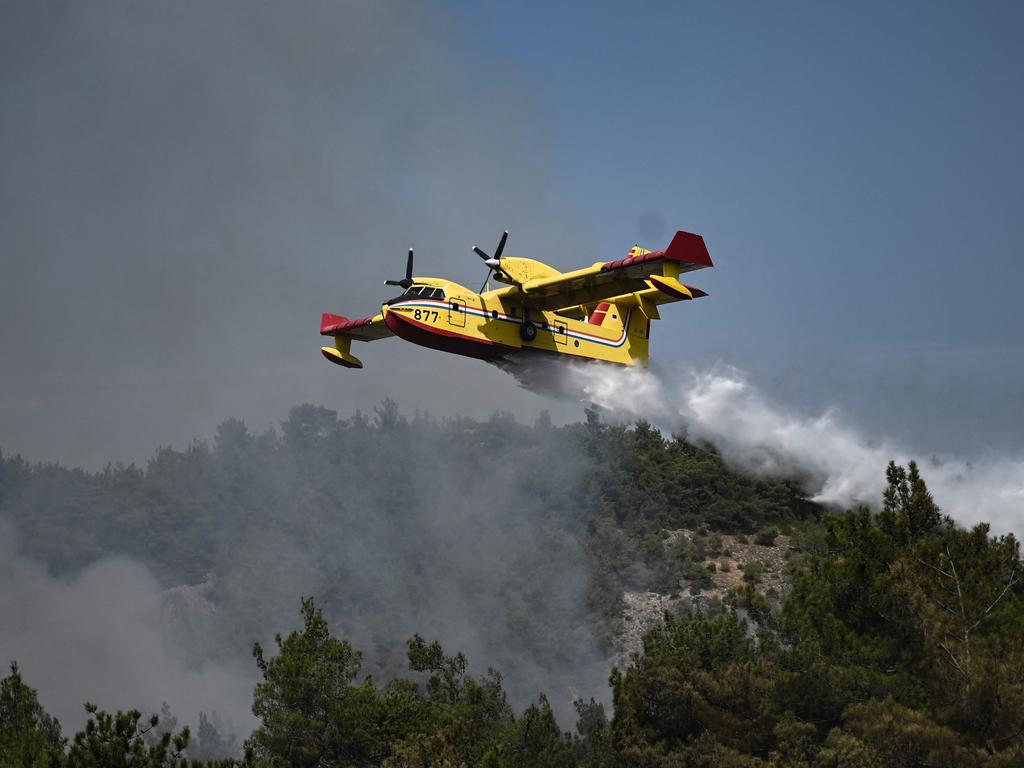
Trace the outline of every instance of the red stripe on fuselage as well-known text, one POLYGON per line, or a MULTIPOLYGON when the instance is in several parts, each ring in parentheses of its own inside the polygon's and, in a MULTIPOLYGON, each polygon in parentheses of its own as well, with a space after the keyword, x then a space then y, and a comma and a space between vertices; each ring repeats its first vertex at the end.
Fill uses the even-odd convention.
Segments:
POLYGON ((515 348, 499 344, 486 339, 476 338, 419 322, 393 310, 386 313, 385 322, 390 330, 404 340, 426 347, 483 360, 492 360, 504 357, 511 352, 519 351, 515 348))

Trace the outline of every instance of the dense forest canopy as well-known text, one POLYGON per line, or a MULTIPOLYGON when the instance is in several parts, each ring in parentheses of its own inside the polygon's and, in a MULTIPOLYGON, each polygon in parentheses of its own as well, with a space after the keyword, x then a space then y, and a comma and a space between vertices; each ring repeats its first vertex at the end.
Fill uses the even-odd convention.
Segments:
POLYGON ((568 710, 569 690, 605 691, 608 653, 621 616, 623 589, 676 584, 690 562, 661 546, 660 530, 685 527, 753 531, 764 525, 799 521, 817 514, 792 483, 751 478, 729 470, 714 453, 662 435, 648 425, 607 425, 594 412, 587 423, 555 428, 545 418, 528 427, 501 413, 485 422, 402 417, 395 402, 386 399, 372 415, 339 419, 335 412, 314 406, 295 407, 279 430, 255 435, 234 419, 218 426, 212 445, 197 441, 183 450, 163 448, 143 467, 110 466, 97 474, 8 458, 0 459, 0 516, 13 521, 22 554, 44 563, 56 576, 69 575, 109 555, 127 555, 145 563, 163 587, 204 584, 204 598, 219 608, 216 616, 188 614, 187 644, 204 637, 202 651, 248 655, 242 638, 267 640, 272 628, 291 625, 297 598, 313 593, 339 633, 373 653, 371 672, 392 675, 404 668, 403 638, 421 631, 507 672, 516 702, 530 700, 541 680, 568 710))
POLYGON ((664 436, 647 424, 612 425, 592 411, 585 423, 554 427, 545 418, 528 427, 500 414, 485 422, 402 417, 395 403, 384 401, 373 416, 347 418, 314 406, 295 407, 281 429, 254 436, 237 420, 221 424, 212 443, 158 451, 146 468, 110 466, 98 474, 0 457, 0 516, 10 521, 22 553, 65 578, 112 554, 136 557, 168 589, 198 584, 215 613, 175 615, 181 640, 199 655, 249 656, 256 727, 244 740, 244 752, 204 714, 194 735, 178 727, 170 710, 150 720, 136 710, 110 714, 90 704, 86 728, 67 739, 15 665, 0 690, 0 765, 183 765, 186 761, 228 757, 250 765, 341 766, 1012 766, 1024 762, 1024 603, 1018 542, 1011 536, 993 537, 984 525, 965 531, 943 516, 914 465, 888 467, 888 487, 877 510, 825 511, 802 499, 798 478, 760 479, 731 471, 711 449, 664 436), (724 599, 697 600, 724 540, 771 543, 780 532, 790 540, 782 589, 764 589, 756 562, 724 599), (643 591, 682 598, 644 637, 641 649, 611 669, 627 595, 643 591))
POLYGON ((373 415, 339 419, 334 411, 310 405, 294 408, 280 429, 253 436, 241 421, 229 420, 218 426, 212 446, 198 440, 183 450, 161 448, 145 467, 110 465, 94 474, 51 464, 33 464, 0 453, 0 513, 16 522, 25 551, 60 571, 70 571, 110 553, 134 555, 151 564, 166 585, 198 582, 239 539, 231 537, 239 526, 263 522, 305 529, 314 525, 313 514, 351 524, 363 513, 411 518, 424 507, 442 518, 469 504, 477 517, 491 506, 528 518, 543 516, 565 526, 594 526, 603 519, 635 532, 655 532, 662 528, 707 525, 714 529, 751 531, 767 523, 789 522, 814 513, 792 482, 754 478, 729 470, 713 451, 663 436, 648 424, 608 425, 592 410, 586 423, 555 428, 543 417, 530 428, 501 413, 484 422, 461 419, 438 422, 425 416, 404 419, 393 400, 385 400, 373 415))

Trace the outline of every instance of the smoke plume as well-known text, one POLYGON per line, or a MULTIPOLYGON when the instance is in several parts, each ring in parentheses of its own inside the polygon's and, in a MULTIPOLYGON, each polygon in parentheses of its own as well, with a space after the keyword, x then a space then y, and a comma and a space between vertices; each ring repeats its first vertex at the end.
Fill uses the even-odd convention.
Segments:
POLYGON ((245 734, 254 721, 248 707, 255 676, 249 668, 229 663, 190 659, 182 647, 173 641, 175 619, 154 576, 144 564, 127 557, 110 557, 94 563, 68 579, 53 577, 40 562, 16 552, 13 526, 0 522, 0 656, 4 665, 16 659, 28 683, 39 691, 42 705, 59 719, 67 734, 82 726, 87 718, 82 705, 89 700, 109 710, 138 708, 146 714, 160 711, 162 702, 169 702, 181 725, 191 724, 194 733, 200 711, 218 713, 245 734))
POLYGON ((631 418, 642 418, 674 432, 684 432, 689 438, 710 443, 731 463, 762 475, 800 478, 815 501, 846 507, 879 502, 884 482, 884 469, 891 459, 903 464, 916 458, 935 498, 946 513, 965 526, 988 521, 997 533, 1024 531, 1024 461, 1001 457, 981 457, 974 460, 936 455, 921 457, 888 439, 869 439, 833 408, 813 417, 790 411, 768 400, 741 370, 727 365, 672 374, 636 368, 614 369, 598 365, 583 364, 568 367, 563 386, 613 414, 631 418))
POLYGON ((237 420, 221 424, 213 448, 197 442, 184 451, 160 449, 144 471, 123 467, 92 474, 54 468, 50 482, 27 470, 0 508, 16 525, 22 545, 5 544, 0 565, 5 588, 0 606, 0 659, 18 659, 30 684, 67 726, 82 723, 81 702, 156 711, 165 700, 182 723, 195 723, 199 711, 218 711, 246 735, 256 670, 250 655, 254 640, 273 650, 273 637, 298 626, 300 597, 311 595, 323 609, 333 631, 363 653, 363 672, 380 682, 408 673, 405 643, 415 632, 467 655, 474 676, 493 666, 503 674, 511 703, 520 708, 545 691, 563 723, 573 723, 572 701, 576 696, 607 698, 608 659, 590 602, 591 566, 577 530, 585 464, 567 437, 543 419, 532 429, 499 414, 487 422, 403 419, 393 401, 384 403, 373 422, 360 414, 341 420, 334 411, 314 406, 295 407, 279 432, 252 434, 237 420), (79 497, 89 499, 86 518, 77 514, 79 497))
POLYGON ((264 429, 296 402, 315 402, 368 410, 385 392, 409 407, 445 409, 430 392, 445 391, 460 414, 490 414, 495 390, 521 413, 536 399, 493 372, 456 357, 439 367, 430 353, 391 340, 359 349, 367 365, 358 377, 341 378, 319 355, 319 313, 371 314, 394 293, 382 283, 404 270, 406 249, 416 247, 416 275, 441 275, 477 287, 485 272, 470 246, 495 242, 502 229, 511 229, 508 254, 558 253, 569 263, 584 261, 588 244, 564 209, 546 201, 548 144, 539 134, 534 96, 467 32, 456 8, 417 2, 142 3, 113 0, 84 4, 61 2, 4 4, 0 32, 0 339, 5 358, 0 383, 0 429, 5 449, 95 469, 108 460, 144 461, 156 444, 184 444, 230 414, 264 429))

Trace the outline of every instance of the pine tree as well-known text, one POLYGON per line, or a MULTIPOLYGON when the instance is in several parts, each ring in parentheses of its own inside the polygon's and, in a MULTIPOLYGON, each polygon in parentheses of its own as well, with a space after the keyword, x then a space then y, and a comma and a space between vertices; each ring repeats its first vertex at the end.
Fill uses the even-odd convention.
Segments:
POLYGON ((17 664, 13 661, 10 666, 11 673, 0 682, 0 764, 3 768, 56 766, 60 764, 65 744, 58 721, 44 711, 38 700, 36 691, 24 683, 17 664))

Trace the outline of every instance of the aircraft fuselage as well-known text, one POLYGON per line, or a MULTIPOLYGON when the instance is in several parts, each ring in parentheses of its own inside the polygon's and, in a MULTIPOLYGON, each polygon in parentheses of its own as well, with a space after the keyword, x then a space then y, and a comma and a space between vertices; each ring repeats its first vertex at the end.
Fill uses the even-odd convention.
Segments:
POLYGON ((649 325, 646 318, 630 309, 620 319, 617 308, 611 306, 605 326, 564 316, 550 311, 526 311, 520 306, 509 305, 490 294, 477 294, 451 283, 446 283, 443 298, 400 297, 382 306, 382 313, 387 327, 400 338, 422 346, 484 360, 502 359, 524 352, 543 352, 626 364, 646 359, 649 325), (524 332, 524 323, 533 326, 524 332))

